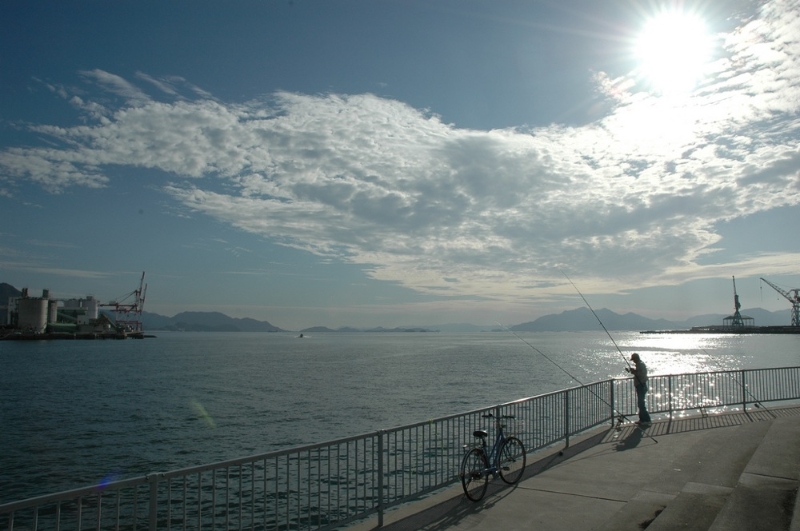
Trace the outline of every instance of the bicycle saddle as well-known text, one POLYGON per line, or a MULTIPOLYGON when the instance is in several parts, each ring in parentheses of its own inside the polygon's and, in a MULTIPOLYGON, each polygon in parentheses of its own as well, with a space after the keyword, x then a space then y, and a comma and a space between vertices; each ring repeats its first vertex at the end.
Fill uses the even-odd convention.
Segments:
POLYGON ((477 430, 473 432, 473 435, 478 438, 483 438, 488 437, 488 432, 485 430, 477 430))

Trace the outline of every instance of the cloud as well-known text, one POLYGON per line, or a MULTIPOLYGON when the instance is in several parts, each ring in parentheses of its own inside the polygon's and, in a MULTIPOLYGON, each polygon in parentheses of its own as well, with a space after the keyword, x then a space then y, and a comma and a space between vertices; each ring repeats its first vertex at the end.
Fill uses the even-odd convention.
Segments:
MULTIPOLYGON (((108 182, 108 178, 98 172, 97 167, 85 158, 81 153, 58 149, 38 148, 9 148, 0 154, 0 179, 5 180, 8 184, 16 180, 29 180, 54 193, 60 192, 65 188, 73 186, 83 186, 93 188, 98 188, 103 186, 108 182)), ((49 128, 50 132, 54 132, 55 128, 49 128)))
MULTIPOLYGON (((0 260, 0 264, 5 270, 22 271, 33 273, 38 273, 63 277, 94 279, 102 279, 114 276, 117 273, 100 272, 98 271, 40 267, 31 262, 0 260)), ((0 250, 6 250, 1 248, 0 250)))
POLYGON ((141 72, 137 72, 136 77, 145 81, 151 84, 163 92, 169 95, 178 97, 179 95, 178 91, 167 81, 160 80, 153 77, 145 73, 141 72))
POLYGON ((110 92, 125 99, 128 104, 135 105, 145 104, 151 101, 150 97, 139 88, 120 76, 98 69, 80 72, 86 79, 94 82, 104 87, 110 92))
POLYGON ((720 238, 713 228, 722 220, 800 203, 800 120, 800 9, 795 2, 770 2, 759 16, 726 36, 724 52, 701 87, 688 99, 661 98, 639 91, 633 77, 614 79, 598 72, 598 89, 609 95, 609 113, 581 128, 564 126, 484 131, 458 128, 423 110, 373 95, 312 95, 284 92, 246 103, 224 103, 189 85, 194 100, 180 95, 177 86, 188 86, 181 78, 157 80, 142 72, 136 75, 172 101, 158 101, 125 79, 101 70, 84 71, 84 77, 125 102, 103 114, 83 97, 77 103, 96 123, 68 128, 41 125, 34 129, 62 144, 54 148, 10 148, 0 153, 0 183, 6 191, 15 181, 30 180, 55 193, 74 186, 108 187, 116 167, 148 168, 165 174, 164 192, 189 209, 282 244, 362 266, 375 278, 394 281, 422 292, 490 298, 542 287, 561 270, 591 272, 608 291, 619 291, 630 285, 672 281, 678 271, 686 278, 699 275, 698 258, 707 258, 720 238))

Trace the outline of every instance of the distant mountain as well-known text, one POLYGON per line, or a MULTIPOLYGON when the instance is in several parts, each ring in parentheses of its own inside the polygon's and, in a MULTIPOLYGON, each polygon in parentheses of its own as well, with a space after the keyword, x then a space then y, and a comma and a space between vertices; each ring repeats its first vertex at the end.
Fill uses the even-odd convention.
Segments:
POLYGON ((156 313, 148 312, 142 312, 142 322, 145 330, 162 330, 169 329, 174 325, 171 318, 156 313))
POLYGON ((361 330, 351 327, 341 327, 337 329, 336 328, 336 332, 346 332, 344 333, 351 332, 361 332, 361 330))
MULTIPOLYGON (((171 317, 143 311, 142 320, 145 331, 164 330, 266 332, 282 332, 286 331, 267 322, 246 318, 232 318, 220 312, 183 312, 171 317)), ((632 313, 618 314, 606 308, 596 311, 597 315, 608 330, 682 330, 698 326, 721 325, 728 314, 708 314, 693 317, 684 321, 670 321, 662 319, 651 319, 632 313)), ((538 319, 509 327, 512 331, 588 331, 601 329, 597 319, 588 308, 581 308, 543 316, 538 319)), ((317 333, 328 332, 474 332, 503 329, 503 325, 476 325, 462 323, 437 325, 418 325, 388 329, 381 327, 365 329, 342 327, 335 330, 324 326, 309 327, 300 331, 317 333)), ((789 307, 784 310, 772 312, 759 308, 740 310, 743 316, 752 317, 757 326, 788 326, 792 320, 789 307)), ((20 297, 21 291, 6 283, 0 283, 0 307, 11 297, 20 297)))
POLYGON ((488 331, 498 327, 500 325, 478 325, 467 323, 450 323, 446 324, 426 325, 415 325, 410 328, 424 328, 436 330, 441 332, 460 333, 466 333, 488 331))
POLYGON ((6 305, 9 298, 13 297, 17 297, 21 296, 21 292, 9 284, 5 283, 0 283, 0 304, 6 305))
POLYGON ((744 309, 739 312, 744 316, 752 317, 755 321, 755 324, 759 326, 787 326, 791 324, 791 311, 787 304, 787 308, 783 310, 772 312, 760 308, 744 309))
MULTIPOLYGON (((286 331, 267 322, 246 318, 232 318, 219 312, 183 312, 169 318, 155 313, 143 312, 142 320, 145 330, 227 331, 258 332, 277 332, 286 331)), ((688 329, 695 326, 721 325, 726 314, 709 314, 693 317, 684 321, 671 321, 663 319, 650 319, 634 313, 619 314, 605 308, 595 311, 607 330, 623 330, 627 331, 688 329)), ((588 308, 582 307, 557 314, 548 314, 533 321, 507 327, 514 331, 589 331, 601 329, 597 319, 588 308)), ((381 332, 477 332, 503 328, 499 325, 475 325, 463 324, 419 325, 391 328, 380 327, 365 329, 350 327, 330 328, 323 326, 308 327, 299 331, 304 333, 381 332)), ((772 312, 759 308, 741 310, 741 315, 752 317, 758 326, 789 325, 791 318, 789 310, 772 312)))
MULTIPOLYGON (((748 309, 740 310, 740 314, 744 317, 752 317, 756 326, 787 326, 791 324, 791 314, 790 309, 776 311, 772 312, 759 308, 748 309)), ((682 323, 675 323, 683 325, 679 328, 689 328, 697 326, 722 325, 724 318, 732 315, 730 314, 707 314, 693 317, 682 323)))
MULTIPOLYGON (((512 331, 587 331, 601 329, 598 317, 607 330, 623 330, 627 331, 636 330, 675 330, 688 329, 694 326, 722 325, 726 314, 711 314, 694 317, 685 321, 671 321, 663 319, 651 319, 632 313, 621 315, 607 309, 596 310, 596 318, 588 308, 579 308, 556 314, 545 315, 533 321, 509 327, 512 331)), ((771 312, 758 308, 740 311, 741 315, 753 317, 757 326, 781 325, 790 325, 790 311, 781 311, 771 312)))
POLYGON ((438 330, 434 330, 426 328, 420 327, 398 327, 389 329, 382 327, 373 328, 364 330, 364 332, 368 332, 372 333, 377 332, 438 332, 438 330))
POLYGON ((285 331, 265 321, 259 321, 248 318, 232 318, 219 312, 182 312, 170 318, 155 313, 143 312, 142 317, 143 326, 145 330, 217 331, 246 332, 280 332, 285 331))
POLYGON ((352 327, 341 327, 337 329, 332 329, 325 326, 313 326, 315 327, 306 328, 299 331, 305 333, 345 333, 364 332, 364 330, 352 327))
POLYGON ((303 333, 322 333, 363 332, 432 332, 439 331, 421 327, 400 327, 389 329, 381 327, 366 329, 359 329, 351 327, 342 327, 336 330, 323 326, 317 326, 299 330, 303 333))
MULTIPOLYGON (((334 330, 324 326, 317 326, 313 327, 307 328, 300 330, 300 332, 305 333, 333 333, 339 330, 334 330)), ((352 329, 358 331, 358 330, 352 329)))
POLYGON ((559 314, 546 315, 533 321, 510 327, 514 331, 575 331, 596 330, 601 328, 598 318, 608 330, 629 330, 666 329, 676 327, 676 324, 665 320, 654 320, 631 313, 621 315, 607 309, 598 309, 596 318, 588 308, 577 308, 579 309, 565 311, 559 314))

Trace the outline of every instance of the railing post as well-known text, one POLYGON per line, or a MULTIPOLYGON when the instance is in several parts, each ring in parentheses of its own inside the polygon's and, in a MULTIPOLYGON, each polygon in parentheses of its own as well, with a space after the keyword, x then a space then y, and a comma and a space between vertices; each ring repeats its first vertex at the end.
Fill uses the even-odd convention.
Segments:
POLYGON ((613 378, 609 380, 610 384, 610 398, 609 402, 610 408, 610 416, 611 424, 613 427, 615 420, 615 406, 614 402, 615 400, 615 381, 613 378))
POLYGON ((566 442, 565 444, 565 448, 569 448, 569 438, 570 434, 569 425, 570 418, 569 413, 569 390, 565 390, 564 395, 564 403, 565 411, 564 409, 565 437, 566 442))
POLYGON ((385 430, 380 430, 377 435, 378 441, 377 447, 378 457, 378 503, 377 507, 378 517, 378 528, 383 527, 384 519, 384 440, 385 430))
POLYGON ((743 368, 741 371, 741 378, 742 398, 743 412, 746 412, 746 402, 747 404, 746 395, 746 372, 743 368))
POLYGON ((145 477, 149 484, 149 504, 148 508, 149 526, 149 531, 156 531, 157 529, 158 493, 158 488, 160 477, 164 475, 161 473, 151 473, 145 477))
POLYGON ((673 375, 668 375, 668 405, 669 419, 672 420, 673 416, 673 375))

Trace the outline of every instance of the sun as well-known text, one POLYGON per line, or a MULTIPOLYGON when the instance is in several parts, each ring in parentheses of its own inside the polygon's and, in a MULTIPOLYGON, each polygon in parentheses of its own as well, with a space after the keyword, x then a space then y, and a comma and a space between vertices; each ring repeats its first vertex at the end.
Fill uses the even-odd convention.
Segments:
POLYGON ((640 70, 653 89, 662 95, 680 95, 690 93, 702 78, 711 56, 712 40, 702 19, 694 14, 678 11, 665 11, 648 20, 635 44, 635 54, 639 62, 640 70))

